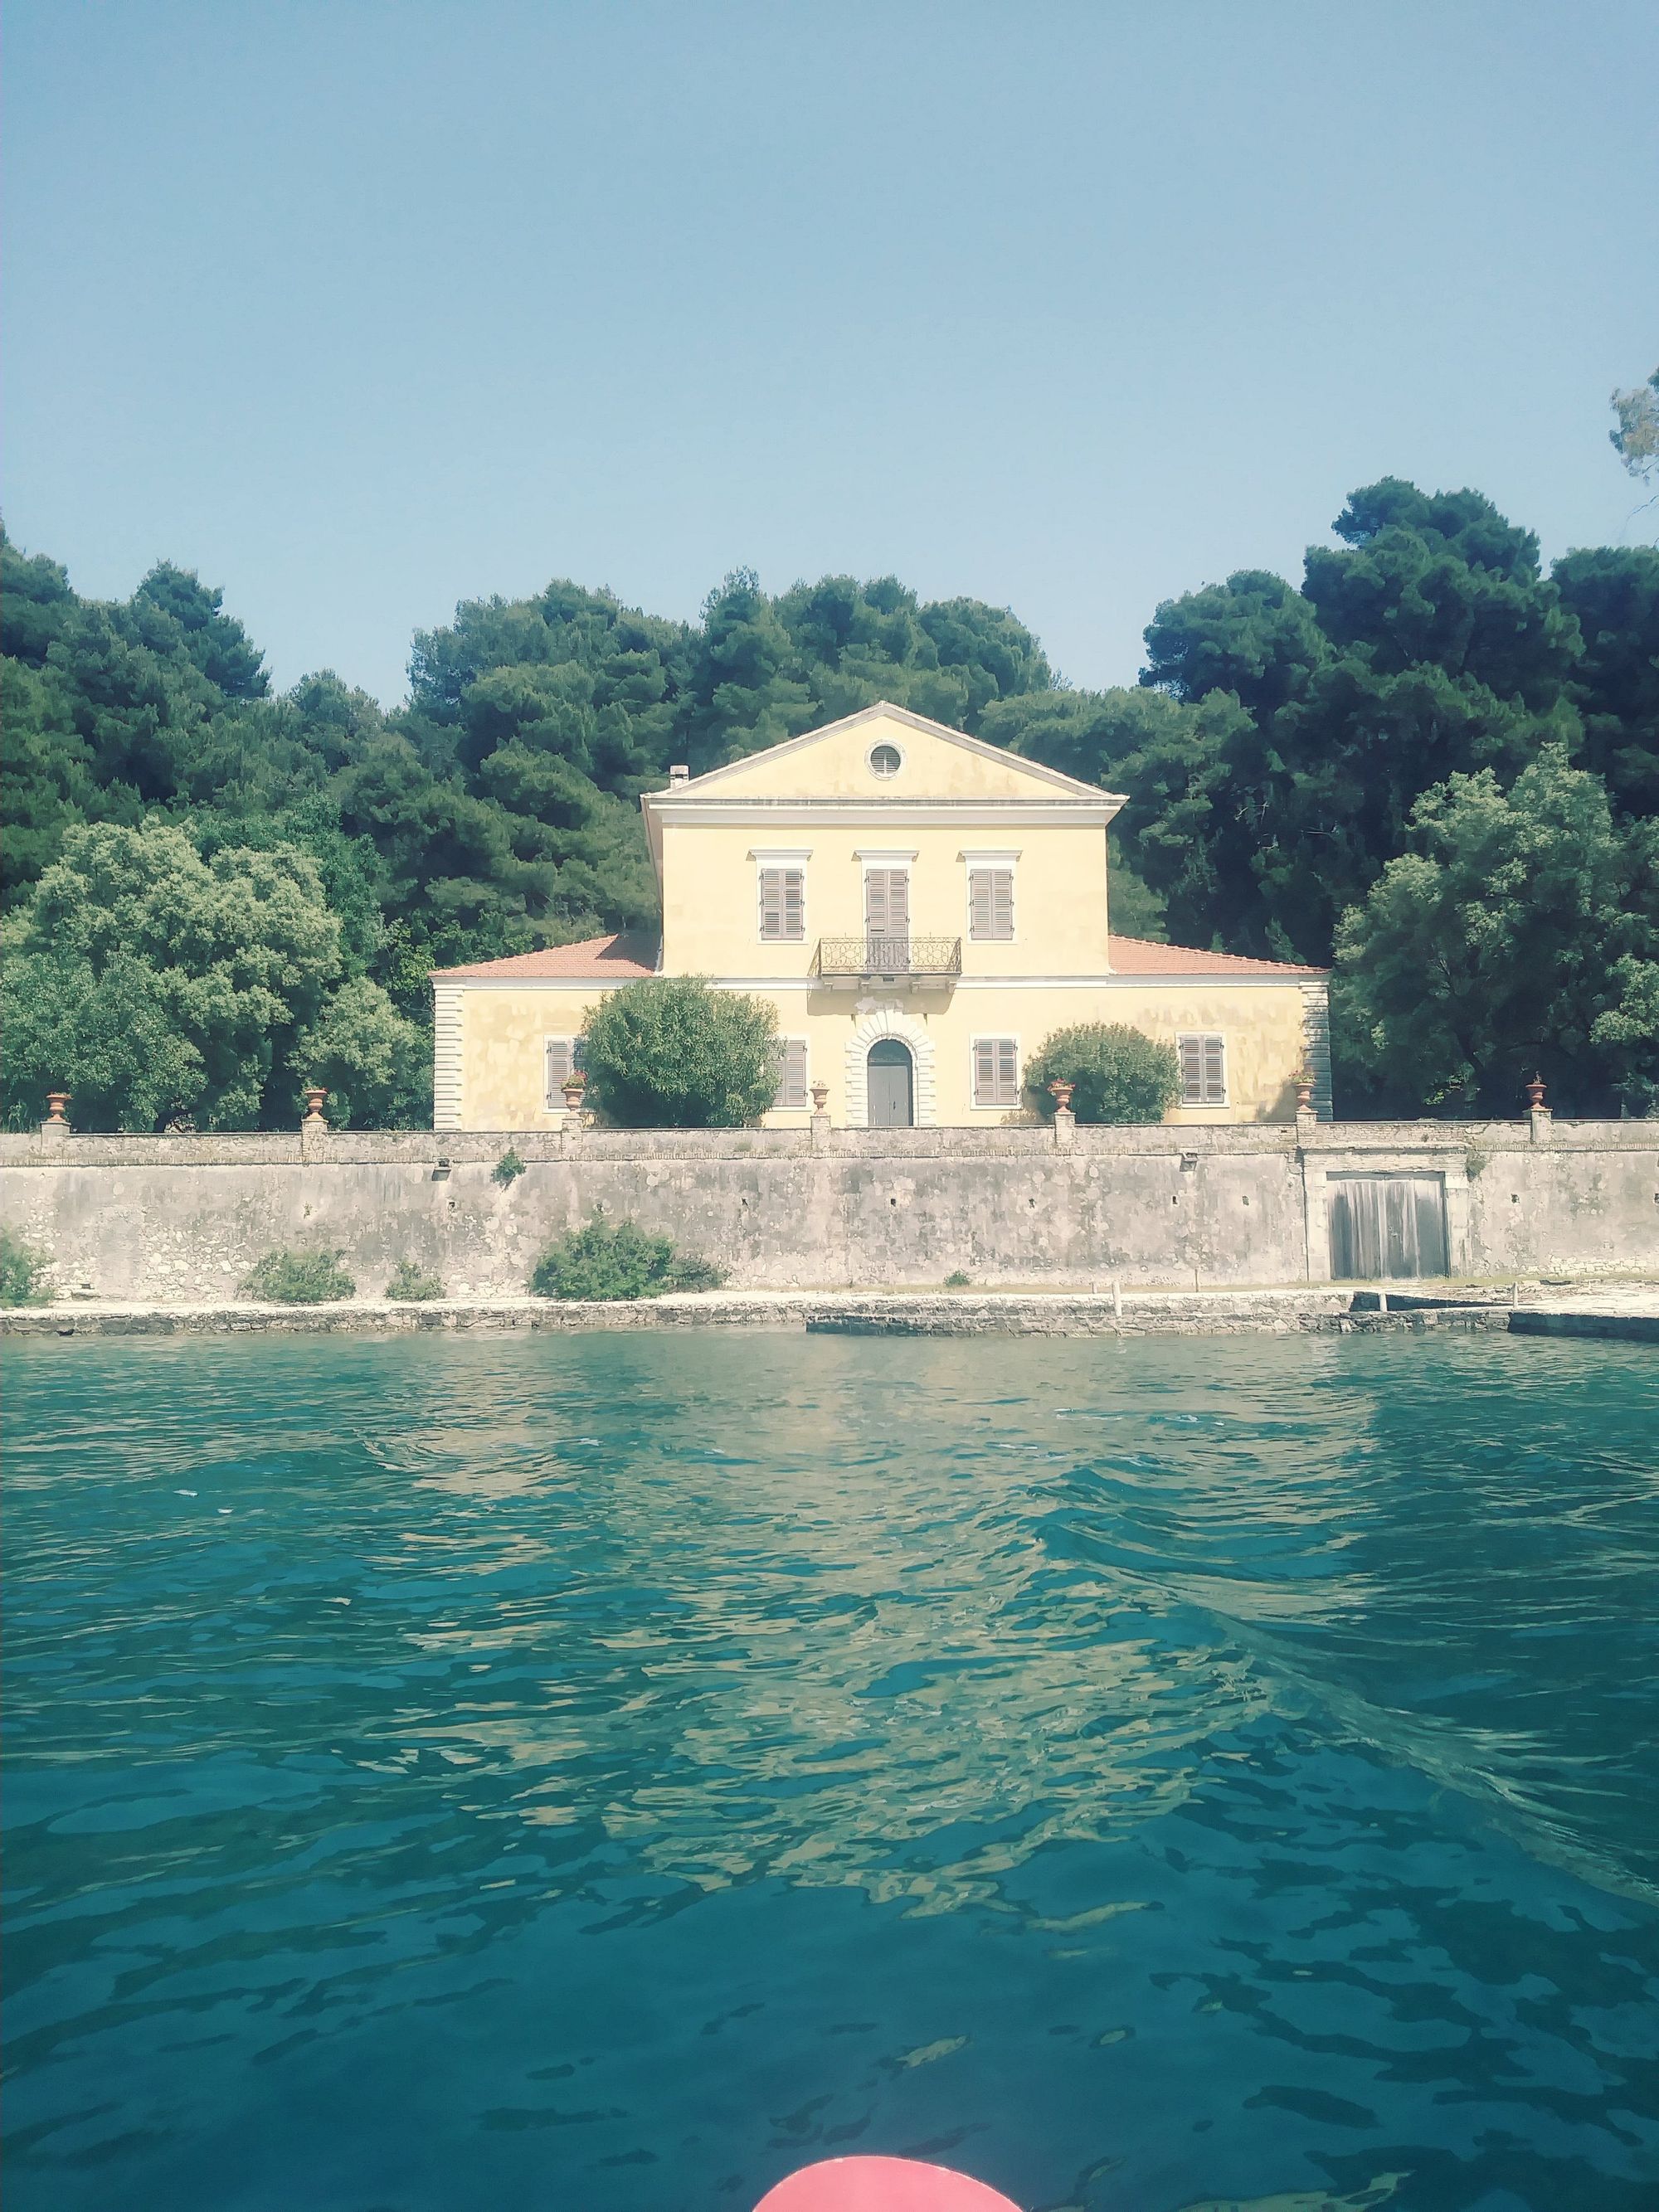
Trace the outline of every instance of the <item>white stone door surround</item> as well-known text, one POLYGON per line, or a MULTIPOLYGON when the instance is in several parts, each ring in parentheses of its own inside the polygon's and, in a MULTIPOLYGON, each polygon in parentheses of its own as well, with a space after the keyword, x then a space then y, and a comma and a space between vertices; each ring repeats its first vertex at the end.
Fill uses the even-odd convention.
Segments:
POLYGON ((925 1024, 895 1003, 863 1007, 855 1020, 845 1051, 845 1095, 848 1127, 860 1128, 868 1127, 867 1058, 872 1045, 884 1039, 896 1039, 909 1048, 914 1068, 914 1119, 915 1127, 934 1127, 937 1119, 934 1049, 925 1024))

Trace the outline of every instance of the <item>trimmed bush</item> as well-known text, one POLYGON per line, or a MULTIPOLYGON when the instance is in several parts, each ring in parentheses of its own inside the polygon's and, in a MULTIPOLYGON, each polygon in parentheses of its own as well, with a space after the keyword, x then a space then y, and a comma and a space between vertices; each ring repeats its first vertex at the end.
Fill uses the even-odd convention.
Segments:
POLYGON ((514 1148, 509 1147, 500 1158, 492 1170, 492 1181, 502 1188, 509 1188, 514 1182, 526 1172, 526 1164, 514 1148))
POLYGON ((1027 1065, 1026 1086, 1043 1116, 1053 1116, 1056 1103, 1045 1086, 1055 1078, 1075 1085, 1071 1107, 1079 1122, 1122 1124, 1160 1121, 1181 1094, 1179 1059, 1174 1045, 1154 1040, 1133 1028, 1121 1024, 1084 1024, 1054 1031, 1027 1065))
POLYGON ((778 1090, 781 1042, 773 1006, 751 996, 715 989, 702 979, 657 977, 624 985, 589 1010, 584 1032, 585 1098, 613 1124, 628 1127, 738 1127, 754 1121, 773 1104, 778 1090))
POLYGON ((240 1295, 263 1302, 307 1304, 336 1302, 356 1296, 356 1282, 338 1264, 341 1255, 336 1252, 279 1248, 262 1256, 239 1285, 240 1295))
POLYGON ((15 1237, 9 1230, 0 1228, 0 1306, 15 1307, 44 1302, 46 1294, 40 1279, 50 1263, 47 1255, 38 1248, 15 1237))
POLYGON ((424 1302, 443 1298, 446 1286, 441 1279, 423 1271, 413 1261, 406 1258, 400 1261, 386 1284, 385 1294, 387 1299, 398 1302, 424 1302))
POLYGON ((543 1254, 530 1279, 532 1296, 566 1299, 630 1300, 674 1291, 714 1289, 726 1280, 724 1271, 696 1256, 677 1255, 671 1239, 649 1235, 627 1218, 611 1225, 597 1216, 583 1227, 567 1233, 543 1254))

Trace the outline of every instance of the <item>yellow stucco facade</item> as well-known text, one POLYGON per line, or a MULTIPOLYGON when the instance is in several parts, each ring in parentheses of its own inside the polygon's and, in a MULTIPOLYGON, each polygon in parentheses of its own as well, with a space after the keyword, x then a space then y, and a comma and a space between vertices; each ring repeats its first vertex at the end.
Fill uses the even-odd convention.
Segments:
POLYGON ((663 899, 659 948, 605 940, 436 975, 437 1126, 507 1130, 557 1126, 566 1110, 556 1081, 598 995, 649 972, 700 975, 770 1001, 790 1054, 790 1097, 765 1118, 775 1127, 805 1124, 817 1084, 833 1123, 977 1126, 1030 1118, 1023 1069, 1052 1030, 1085 1021, 1121 1022, 1182 1045, 1188 1091, 1170 1118, 1195 1123, 1291 1118, 1297 1069, 1312 1066, 1322 1110, 1329 1112, 1323 976, 1319 971, 1115 939, 1109 933, 1107 830, 1120 799, 890 707, 879 707, 694 780, 680 775, 641 803, 663 899))

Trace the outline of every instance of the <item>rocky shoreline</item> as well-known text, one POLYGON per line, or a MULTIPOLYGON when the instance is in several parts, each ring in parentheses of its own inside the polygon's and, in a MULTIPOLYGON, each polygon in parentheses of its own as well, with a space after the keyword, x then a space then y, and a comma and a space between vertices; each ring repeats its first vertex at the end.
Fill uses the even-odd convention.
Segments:
POLYGON ((0 1334, 31 1337, 347 1334, 523 1330, 556 1331, 718 1327, 845 1334, 920 1335, 1031 1334, 1087 1335, 1340 1334, 1453 1329, 1598 1337, 1659 1343, 1659 1287, 1607 1285, 1571 1288, 1558 1297, 1518 1297, 1514 1287, 1385 1291, 1323 1286, 1205 1291, 732 1291, 668 1296, 635 1303, 561 1302, 521 1297, 398 1302, 355 1299, 318 1307, 228 1303, 167 1305, 75 1300, 0 1310, 0 1334))

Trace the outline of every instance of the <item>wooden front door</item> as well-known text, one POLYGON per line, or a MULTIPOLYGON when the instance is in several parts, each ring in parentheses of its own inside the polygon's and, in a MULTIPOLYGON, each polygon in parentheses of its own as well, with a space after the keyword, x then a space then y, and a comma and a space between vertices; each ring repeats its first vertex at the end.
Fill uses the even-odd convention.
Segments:
POLYGON ((914 1125, 914 1067, 909 1049, 898 1040, 888 1039, 877 1042, 870 1050, 867 1064, 867 1125, 872 1127, 908 1127, 914 1125))

